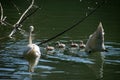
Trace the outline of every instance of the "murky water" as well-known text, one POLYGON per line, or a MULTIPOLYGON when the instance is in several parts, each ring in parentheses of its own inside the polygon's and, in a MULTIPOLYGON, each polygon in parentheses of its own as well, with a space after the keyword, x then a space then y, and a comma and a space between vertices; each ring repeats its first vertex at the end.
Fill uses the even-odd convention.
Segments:
MULTIPOLYGON (((71 1, 63 0, 57 0, 59 1, 54 0, 48 1, 50 0, 42 0, 35 3, 40 6, 41 6, 41 9, 28 19, 27 20, 24 24, 23 29, 27 31, 24 35, 19 33, 15 34, 15 39, 2 39, 3 37, 8 35, 10 33, 11 29, 9 26, 5 27, 4 26, 0 26, 0 74, 0 80, 97 80, 95 79, 102 80, 119 80, 120 72, 120 46, 119 29, 119 25, 120 15, 119 17, 120 12, 118 12, 119 8, 119 4, 120 2, 109 1, 92 15, 87 19, 72 30, 49 42, 40 46, 42 54, 42 56, 38 64, 35 68, 35 72, 31 73, 28 72, 28 62, 24 59, 22 55, 23 55, 24 49, 28 43, 28 36, 27 32, 28 32, 29 25, 33 25, 35 26, 35 30, 33 35, 34 39, 33 42, 37 44, 38 44, 42 41, 51 37, 67 28, 72 25, 77 21, 79 20, 79 17, 83 17, 86 13, 88 7, 94 7, 92 8, 96 7, 93 5, 97 0, 90 2, 92 0, 73 0, 75 1, 69 0, 71 1), (108 50, 108 52, 103 52, 91 54, 86 54, 83 49, 74 49, 70 48, 71 40, 79 44, 79 40, 83 40, 85 44, 90 34, 97 28, 99 21, 103 21, 103 26, 105 30, 105 45, 108 50), (55 49, 54 54, 47 54, 45 48, 48 44, 55 47, 55 49), (65 50, 61 50, 57 48, 55 44, 58 40, 59 41, 65 44, 66 46, 65 50)), ((4 3, 5 13, 8 17, 8 21, 12 23, 15 23, 19 16, 17 16, 17 11, 15 14, 16 9, 15 8, 8 5, 6 6, 4 3), (14 16, 12 15, 16 15, 16 17, 14 16)), ((16 3, 20 8, 24 8, 25 9, 23 5, 16 2, 16 3)), ((27 4, 27 2, 24 3, 27 4)))

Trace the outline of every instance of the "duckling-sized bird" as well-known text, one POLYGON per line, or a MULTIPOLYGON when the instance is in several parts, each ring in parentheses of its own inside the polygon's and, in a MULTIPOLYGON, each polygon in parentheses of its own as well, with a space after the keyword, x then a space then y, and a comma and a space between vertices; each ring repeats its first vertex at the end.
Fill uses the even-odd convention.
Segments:
POLYGON ((56 45, 58 48, 65 49, 65 44, 61 43, 62 42, 57 41, 56 45))
POLYGON ((70 46, 68 50, 69 50, 69 54, 72 55, 76 55, 78 53, 79 49, 79 45, 75 42, 71 41, 71 42, 70 46))
POLYGON ((46 49, 47 54, 53 54, 55 52, 55 48, 52 46, 47 45, 45 49, 46 49))
POLYGON ((58 49, 57 52, 60 53, 64 53, 65 49, 66 49, 66 45, 65 44, 58 41, 56 43, 56 48, 58 49))
POLYGON ((23 55, 26 60, 28 61, 29 65, 29 72, 34 72, 34 67, 38 64, 41 54, 39 46, 37 46, 37 45, 32 43, 32 33, 34 29, 34 27, 32 26, 30 26, 29 40, 29 44, 27 45, 26 50, 25 50, 23 55))
POLYGON ((79 48, 79 45, 77 43, 71 42, 70 47, 71 48, 75 48, 75 49, 79 48))
POLYGON ((104 30, 101 22, 100 22, 96 31, 91 35, 90 36, 86 44, 85 51, 89 53, 94 52, 108 51, 105 49, 104 42, 104 30))
POLYGON ((80 40, 80 42, 79 46, 81 49, 85 48, 86 45, 84 44, 82 40, 80 40))

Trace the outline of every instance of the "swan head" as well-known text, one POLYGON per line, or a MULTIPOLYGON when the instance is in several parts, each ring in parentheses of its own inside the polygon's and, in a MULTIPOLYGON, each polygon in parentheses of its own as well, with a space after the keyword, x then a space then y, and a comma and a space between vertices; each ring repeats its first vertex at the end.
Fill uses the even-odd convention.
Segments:
POLYGON ((34 26, 30 26, 30 32, 33 32, 34 30, 34 26))

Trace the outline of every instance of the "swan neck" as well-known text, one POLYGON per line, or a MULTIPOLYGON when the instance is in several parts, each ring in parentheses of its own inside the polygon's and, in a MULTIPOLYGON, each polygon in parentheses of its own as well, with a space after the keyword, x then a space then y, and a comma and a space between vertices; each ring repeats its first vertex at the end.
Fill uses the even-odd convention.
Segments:
POLYGON ((30 30, 29 37, 29 44, 32 44, 32 34, 30 30))

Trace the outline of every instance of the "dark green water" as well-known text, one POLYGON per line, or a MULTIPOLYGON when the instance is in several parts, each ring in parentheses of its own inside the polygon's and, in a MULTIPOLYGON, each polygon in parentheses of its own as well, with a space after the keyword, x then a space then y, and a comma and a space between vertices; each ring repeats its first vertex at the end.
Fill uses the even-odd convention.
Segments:
MULTIPOLYGON (((101 80, 119 80, 120 72, 120 39, 119 35, 120 29, 119 27, 120 23, 120 5, 119 7, 120 1, 118 0, 106 0, 106 3, 93 14, 90 16, 84 21, 71 30, 51 41, 47 43, 40 46, 43 55, 39 61, 39 63, 35 68, 35 72, 31 74, 31 73, 28 72, 27 61, 22 58, 22 55, 25 47, 28 43, 28 40, 27 33, 30 25, 34 25, 35 29, 33 36, 34 38, 34 43, 39 44, 42 40, 51 38, 51 37, 60 32, 73 25, 74 24, 88 13, 99 4, 97 4, 96 3, 101 3, 101 1, 97 0, 80 0, 67 0, 35 0, 35 4, 41 7, 38 11, 24 22, 22 28, 27 32, 24 34, 20 34, 19 32, 14 35, 15 39, 15 40, 7 38, 3 39, 3 37, 8 36, 12 29, 8 26, 0 26, 0 80, 97 80, 95 79, 101 80), (79 43, 79 40, 83 40, 86 44, 87 38, 88 40, 89 35, 95 31, 100 21, 104 24, 103 25, 105 32, 105 45, 109 52, 107 52, 95 53, 90 55, 86 55, 84 51, 78 50, 73 50, 71 53, 71 50, 69 46, 70 45, 70 41, 72 40, 77 43, 79 43), (59 51, 61 50, 56 49, 55 52, 57 54, 51 55, 45 55, 45 52, 46 53, 44 49, 46 44, 48 44, 54 46, 56 41, 60 41, 66 44, 66 45, 68 49, 64 52, 59 51), (103 76, 103 78, 101 79, 99 78, 103 76)), ((3 6, 4 10, 4 15, 8 16, 7 17, 6 21, 7 21, 13 24, 18 20, 20 16, 18 13, 22 13, 27 7, 30 3, 27 1, 21 0, 17 1, 13 0, 19 9, 19 11, 18 12, 14 6, 7 0, 2 0, 1 2, 3 6)))

